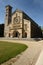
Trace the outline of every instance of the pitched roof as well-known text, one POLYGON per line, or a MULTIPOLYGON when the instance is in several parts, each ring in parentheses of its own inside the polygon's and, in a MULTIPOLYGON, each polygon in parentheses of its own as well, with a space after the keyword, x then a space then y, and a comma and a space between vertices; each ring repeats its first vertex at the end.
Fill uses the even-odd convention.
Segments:
POLYGON ((24 15, 28 17, 28 21, 29 20, 35 24, 40 28, 40 26, 29 16, 23 11, 18 9, 16 9, 12 14, 12 15, 16 12, 20 12, 24 14, 26 14, 24 15))
POLYGON ((12 14, 12 15, 16 12, 24 12, 18 9, 16 9, 12 14))
POLYGON ((4 7, 11 7, 12 9, 12 6, 8 5, 4 7))

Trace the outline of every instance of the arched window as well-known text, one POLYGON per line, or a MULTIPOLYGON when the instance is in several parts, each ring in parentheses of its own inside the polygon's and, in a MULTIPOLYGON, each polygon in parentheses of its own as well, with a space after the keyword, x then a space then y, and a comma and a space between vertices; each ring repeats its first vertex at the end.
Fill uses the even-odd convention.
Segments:
POLYGON ((27 33, 25 31, 25 39, 27 37, 27 33))
POLYGON ((27 24, 24 24, 24 30, 28 31, 27 30, 27 24))

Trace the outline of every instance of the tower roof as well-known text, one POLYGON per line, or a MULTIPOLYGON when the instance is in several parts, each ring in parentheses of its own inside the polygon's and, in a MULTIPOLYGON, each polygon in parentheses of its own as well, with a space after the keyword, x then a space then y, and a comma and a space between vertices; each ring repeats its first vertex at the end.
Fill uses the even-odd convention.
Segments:
POLYGON ((12 6, 8 5, 4 7, 8 7, 12 8, 12 6))

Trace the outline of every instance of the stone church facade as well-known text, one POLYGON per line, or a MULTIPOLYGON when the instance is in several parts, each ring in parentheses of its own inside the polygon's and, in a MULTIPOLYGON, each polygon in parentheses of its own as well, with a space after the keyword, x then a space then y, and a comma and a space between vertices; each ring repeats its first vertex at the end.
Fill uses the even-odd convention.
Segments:
POLYGON ((4 28, 4 36, 7 37, 11 37, 24 38, 28 38, 41 37, 42 36, 42 32, 40 26, 36 23, 26 14, 22 11, 18 10, 19 9, 15 10, 12 14, 12 8, 9 4, 8 6, 7 4, 6 9, 5 21, 4 28))

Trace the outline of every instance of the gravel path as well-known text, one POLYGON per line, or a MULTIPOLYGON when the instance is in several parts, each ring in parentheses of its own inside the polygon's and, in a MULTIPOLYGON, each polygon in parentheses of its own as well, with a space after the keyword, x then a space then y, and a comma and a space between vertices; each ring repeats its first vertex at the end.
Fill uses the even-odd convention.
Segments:
MULTIPOLYGON (((21 53, 20 57, 14 62, 11 61, 10 64, 4 63, 0 65, 35 65, 35 63, 36 63, 41 51, 43 50, 43 41, 37 41, 39 42, 33 41, 27 41, 15 40, 9 40, 9 42, 16 42, 25 44, 29 47, 22 53, 21 53)), ((13 58, 13 60, 14 60, 14 59, 13 58)))

